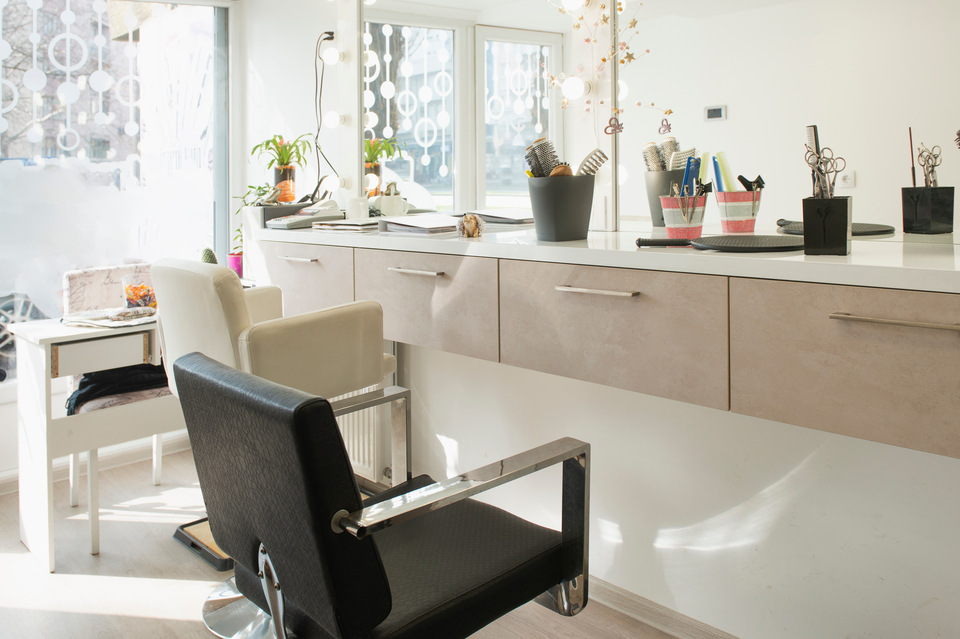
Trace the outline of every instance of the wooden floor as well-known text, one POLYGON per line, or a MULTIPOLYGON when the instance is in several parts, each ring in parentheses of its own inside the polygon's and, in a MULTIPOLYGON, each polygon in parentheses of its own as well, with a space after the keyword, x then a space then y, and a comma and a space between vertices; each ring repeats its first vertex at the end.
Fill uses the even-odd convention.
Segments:
MULTIPOLYGON (((100 472, 101 508, 101 554, 90 556, 84 485, 79 508, 68 506, 66 481, 55 484, 56 574, 43 573, 37 561, 19 541, 17 493, 0 496, 0 571, 8 577, 0 581, 0 636, 22 638, 41 637, 45 639, 137 637, 149 638, 208 639, 212 636, 199 618, 202 602, 215 585, 233 574, 217 572, 171 538, 177 526, 202 517, 204 510, 190 451, 164 456, 163 484, 157 488, 151 484, 149 461, 100 472)), ((475 634, 475 639, 558 639, 588 637, 592 639, 670 639, 668 635, 592 601, 581 615, 568 619, 530 603, 475 634)))

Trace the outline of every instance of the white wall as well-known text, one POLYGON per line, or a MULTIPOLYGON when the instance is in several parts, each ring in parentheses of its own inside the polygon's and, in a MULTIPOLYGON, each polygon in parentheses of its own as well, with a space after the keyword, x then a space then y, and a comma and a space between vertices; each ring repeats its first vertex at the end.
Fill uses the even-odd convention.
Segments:
MULTIPOLYGON (((574 436, 592 443, 591 538, 590 572, 597 577, 743 638, 877 637, 902 638, 960 635, 960 558, 954 541, 960 524, 960 461, 671 401, 420 348, 403 347, 401 382, 413 390, 414 470, 440 477, 459 473, 562 436, 574 436)), ((512 493, 500 488, 494 501, 544 524, 558 525, 559 475, 555 472, 512 493)))
MULTIPOLYGON (((960 3, 940 0, 810 0, 781 2, 764 8, 738 12, 727 9, 741 2, 709 3, 708 17, 662 17, 643 22, 634 48, 649 48, 651 53, 623 70, 630 87, 629 105, 640 99, 671 110, 672 132, 684 150, 695 146, 700 152, 726 150, 734 175, 763 176, 766 182, 760 220, 801 219, 801 198, 810 196, 811 180, 803 158, 806 125, 818 124, 821 141, 847 160, 848 168, 856 171, 856 188, 838 190, 837 195, 852 195, 855 221, 883 223, 902 227, 900 187, 910 186, 909 126, 913 127, 914 145, 942 146, 943 163, 938 172, 941 186, 955 186, 960 176, 960 152, 954 142, 960 123, 956 108, 960 95, 953 66, 959 52, 955 28, 960 20, 960 3), (704 106, 727 105, 727 121, 704 123, 704 106)), ((624 154, 632 185, 642 185, 643 164, 639 151, 646 142, 661 140, 658 130, 663 113, 631 106, 623 119, 625 125, 621 146, 634 149, 624 154)), ((647 3, 657 15, 666 3, 680 13, 688 1, 656 0, 647 3)), ((624 208, 637 215, 635 196, 624 193, 624 208)), ((715 201, 708 205, 707 222, 719 220, 715 201)), ((640 214, 648 215, 644 197, 639 197, 640 214)), ((918 166, 918 181, 924 183, 918 166)))

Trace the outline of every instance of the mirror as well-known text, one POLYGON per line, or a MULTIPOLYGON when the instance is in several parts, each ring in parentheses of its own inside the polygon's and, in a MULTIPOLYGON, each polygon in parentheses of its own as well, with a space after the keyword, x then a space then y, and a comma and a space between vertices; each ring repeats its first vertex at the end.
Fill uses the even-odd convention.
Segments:
MULTIPOLYGON (((529 207, 523 150, 535 140, 545 136, 555 145, 558 157, 575 168, 599 143, 594 114, 584 112, 584 105, 597 100, 605 86, 563 108, 563 94, 550 84, 572 66, 578 56, 571 17, 559 12, 560 0, 491 0, 480 5, 472 0, 381 0, 363 7, 363 21, 372 24, 362 41, 374 51, 363 53, 364 115, 360 118, 365 138, 395 136, 405 144, 404 162, 384 162, 383 171, 428 189, 439 209, 529 207), (455 167, 452 142, 469 138, 470 149, 455 167), (478 79, 474 60, 483 59, 487 77, 478 79), (451 75, 459 84, 456 92, 450 93, 451 75), (465 49, 455 49, 453 42, 458 41, 465 49)), ((606 220, 597 211, 612 211, 609 196, 598 183, 595 218, 601 228, 606 220)))
MULTIPOLYGON (((810 195, 810 176, 803 158, 806 125, 818 124, 821 141, 848 161, 837 192, 855 197, 854 220, 900 226, 900 187, 911 185, 908 127, 912 127, 915 145, 942 146, 944 163, 938 170, 940 185, 955 185, 960 167, 960 154, 953 140, 960 123, 955 114, 955 91, 947 68, 960 6, 935 0, 878 4, 869 0, 727 0, 643 0, 625 0, 621 21, 638 17, 639 31, 630 45, 638 52, 650 51, 618 69, 626 90, 620 99, 622 132, 617 136, 620 162, 605 175, 608 203, 594 206, 594 227, 649 230, 651 223, 642 173, 647 172, 640 153, 647 142, 660 142, 666 134, 676 138, 681 149, 697 148, 698 153, 726 151, 733 175, 763 176, 766 184, 757 227, 773 228, 777 218, 799 219, 802 198, 810 195), (724 107, 725 119, 705 119, 707 107, 724 107), (671 129, 661 134, 665 118, 671 129)), ((433 0, 414 2, 380 0, 363 10, 371 15, 439 16, 507 27, 571 32, 571 17, 562 15, 545 0, 487 0, 478 11, 473 0, 433 0)), ((591 149, 596 127, 569 108, 564 111, 565 153, 574 160, 591 149)), ((571 50, 574 37, 565 46, 564 70, 569 71, 582 64, 571 50)), ((715 200, 708 201, 707 219, 718 216, 715 200)))

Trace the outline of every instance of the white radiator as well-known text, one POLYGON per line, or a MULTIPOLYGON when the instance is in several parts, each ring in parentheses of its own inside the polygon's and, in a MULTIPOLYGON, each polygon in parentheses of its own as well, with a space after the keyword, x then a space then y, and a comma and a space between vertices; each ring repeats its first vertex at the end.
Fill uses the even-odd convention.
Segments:
MULTIPOLYGON (((390 484, 390 480, 383 477, 383 470, 389 466, 389 461, 384 454, 382 445, 380 419, 381 407, 373 407, 337 417, 343 439, 355 473, 373 481, 390 484)), ((339 396, 337 399, 350 397, 374 390, 375 386, 339 396)))

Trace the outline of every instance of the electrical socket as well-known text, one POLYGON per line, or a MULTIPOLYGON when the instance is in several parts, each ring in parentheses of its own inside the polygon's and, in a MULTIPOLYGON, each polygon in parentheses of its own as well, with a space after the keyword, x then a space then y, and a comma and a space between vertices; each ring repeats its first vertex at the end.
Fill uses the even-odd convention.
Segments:
POLYGON ((856 185, 856 172, 853 170, 845 170, 840 176, 838 182, 838 187, 847 188, 854 188, 856 185))

